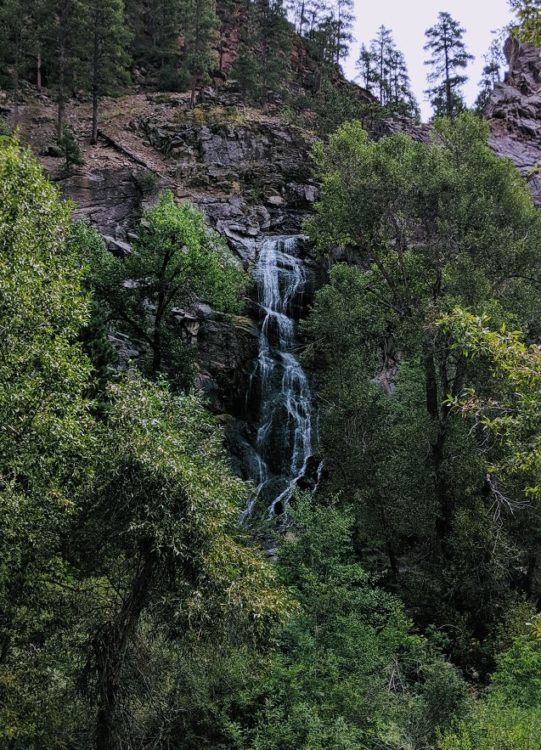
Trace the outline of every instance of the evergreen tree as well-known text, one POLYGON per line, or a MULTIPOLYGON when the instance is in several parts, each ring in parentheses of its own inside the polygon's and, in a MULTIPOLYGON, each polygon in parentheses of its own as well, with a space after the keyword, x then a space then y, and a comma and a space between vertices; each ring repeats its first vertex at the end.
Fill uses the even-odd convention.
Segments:
POLYGON ((63 138, 64 130, 66 102, 80 66, 81 50, 84 46, 83 38, 85 9, 82 0, 49 0, 45 32, 46 36, 45 49, 46 66, 50 72, 51 82, 56 90, 57 110, 57 137, 59 141, 63 138))
POLYGON ((539 45, 541 42, 541 0, 510 0, 510 5, 517 18, 517 24, 511 27, 513 34, 523 41, 539 45))
POLYGON ((91 144, 97 143, 98 131, 98 118, 99 104, 102 97, 117 90, 118 86, 126 83, 129 78, 127 67, 129 60, 126 49, 130 36, 126 26, 124 10, 124 0, 91 0, 85 10, 85 26, 84 31, 86 39, 85 62, 85 80, 92 97, 92 121, 91 144))
POLYGON ((425 63, 431 68, 428 78, 429 83, 433 85, 426 92, 429 97, 436 116, 446 115, 450 117, 454 117, 465 108, 461 88, 468 78, 462 72, 473 58, 467 51, 463 38, 465 30, 448 12, 439 12, 437 23, 426 31, 427 42, 423 48, 432 55, 425 63))
POLYGON ((32 0, 4 0, 0 6, 0 60, 3 68, 8 74, 6 82, 11 84, 15 106, 15 122, 18 123, 19 111, 20 89, 21 80, 28 69, 28 59, 33 35, 34 23, 32 15, 32 0))
POLYGON ((178 90, 184 88, 185 84, 181 69, 180 39, 183 29, 184 0, 129 0, 126 10, 133 36, 132 48, 135 61, 147 70, 158 69, 158 86, 165 89, 178 90))
POLYGON ((286 16, 282 0, 272 0, 269 3, 265 2, 261 4, 259 25, 261 30, 262 59, 263 83, 272 93, 282 93, 290 77, 290 67, 292 48, 291 28, 286 16))
POLYGON ((379 27, 377 36, 370 42, 370 53, 374 62, 375 70, 374 76, 376 85, 377 98, 382 106, 387 103, 389 96, 389 74, 390 54, 394 47, 391 30, 382 25, 379 27))
POLYGON ((357 60, 356 65, 363 86, 371 93, 373 92, 375 81, 375 62, 371 52, 363 42, 360 49, 359 56, 357 60))
POLYGON ((189 75, 191 92, 190 103, 191 108, 195 107, 196 93, 201 87, 210 82, 210 74, 216 67, 214 47, 218 37, 219 22, 216 13, 215 0, 186 0, 184 12, 184 41, 185 63, 189 75))
POLYGON ((63 135, 59 143, 63 153, 65 161, 65 170, 66 174, 69 174, 73 166, 82 166, 84 163, 79 146, 72 129, 65 125, 63 131, 63 135))
POLYGON ((255 0, 248 9, 245 26, 241 33, 241 41, 239 55, 233 69, 233 74, 238 80, 244 92, 256 99, 269 94, 282 94, 290 76, 292 46, 291 27, 287 19, 282 0, 255 0))
POLYGON ((334 11, 335 23, 335 38, 334 42, 335 52, 335 58, 334 62, 338 65, 349 54, 349 46, 353 39, 352 29, 355 17, 353 10, 354 5, 352 0, 336 0, 335 13, 334 11))
POLYGON ((396 46, 391 31, 382 25, 378 31, 378 35, 371 41, 368 49, 362 45, 357 65, 366 88, 377 97, 381 106, 392 112, 397 112, 415 117, 419 116, 419 109, 411 88, 409 76, 404 55, 396 46))
POLYGON ((483 68, 483 76, 479 84, 480 90, 475 106, 476 110, 482 113, 488 102, 496 84, 501 81, 501 70, 505 59, 501 45, 500 40, 494 39, 491 44, 488 52, 484 57, 485 64, 483 68))

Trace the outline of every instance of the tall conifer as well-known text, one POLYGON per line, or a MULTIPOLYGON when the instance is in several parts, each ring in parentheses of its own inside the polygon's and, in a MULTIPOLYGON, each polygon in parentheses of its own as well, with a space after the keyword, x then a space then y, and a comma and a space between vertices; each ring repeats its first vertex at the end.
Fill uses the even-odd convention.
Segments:
POLYGON ((463 85, 468 79, 463 72, 474 57, 468 52, 463 39, 465 30, 448 12, 439 12, 437 23, 426 31, 427 41, 423 49, 431 54, 425 64, 431 68, 428 77, 428 81, 431 85, 427 92, 436 116, 446 115, 452 118, 466 108, 461 89, 463 85))

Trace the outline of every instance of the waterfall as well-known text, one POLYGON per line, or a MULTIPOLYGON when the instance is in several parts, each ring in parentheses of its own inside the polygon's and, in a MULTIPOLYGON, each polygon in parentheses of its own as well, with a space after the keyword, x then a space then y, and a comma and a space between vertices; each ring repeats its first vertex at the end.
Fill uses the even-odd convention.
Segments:
POLYGON ((261 245, 255 271, 261 317, 258 359, 251 379, 250 392, 258 394, 259 411, 253 458, 250 474, 257 488, 242 517, 250 516, 259 500, 264 502, 270 516, 279 515, 285 510, 298 482, 305 476, 313 448, 312 400, 309 382, 296 353, 297 345, 295 311, 307 281, 304 264, 296 255, 299 237, 268 238, 261 245))

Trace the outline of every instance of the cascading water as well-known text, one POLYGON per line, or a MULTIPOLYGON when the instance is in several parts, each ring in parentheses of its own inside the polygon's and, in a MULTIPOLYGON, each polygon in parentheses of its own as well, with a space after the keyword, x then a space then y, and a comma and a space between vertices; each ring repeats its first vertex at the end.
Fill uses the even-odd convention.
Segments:
POLYGON ((258 360, 252 376, 250 388, 251 395, 258 388, 259 416, 252 463, 250 472, 257 489, 243 515, 245 519, 251 515, 257 502, 264 502, 271 516, 281 514, 285 509, 298 483, 305 475, 313 450, 312 400, 308 379, 295 353, 297 345, 294 306, 298 303, 306 283, 305 266, 296 255, 299 237, 271 237, 262 243, 255 271, 262 321, 260 327, 258 360))

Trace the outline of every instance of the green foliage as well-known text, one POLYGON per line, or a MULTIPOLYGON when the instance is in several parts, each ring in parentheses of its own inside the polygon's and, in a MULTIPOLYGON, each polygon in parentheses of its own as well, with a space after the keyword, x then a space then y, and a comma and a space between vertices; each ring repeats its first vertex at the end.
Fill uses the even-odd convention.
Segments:
POLYGON ((32 34, 31 3, 26 0, 5 0, 0 8, 0 59, 2 63, 2 70, 0 74, 3 85, 10 85, 13 90, 16 102, 19 96, 20 82, 28 67, 28 62, 25 54, 31 43, 32 34))
POLYGON ((320 291, 305 330, 309 340, 305 356, 316 369, 322 408, 321 439, 327 473, 326 490, 341 494, 352 503, 357 520, 359 548, 396 584, 421 623, 441 623, 449 632, 454 655, 465 664, 478 659, 477 669, 488 668, 480 646, 490 623, 498 620, 513 600, 513 567, 534 553, 538 521, 532 511, 516 519, 502 506, 498 487, 487 474, 486 450, 445 399, 458 397, 467 385, 491 386, 486 367, 477 368, 436 321, 458 303, 479 310, 491 310, 501 320, 535 328, 540 300, 538 292, 540 223, 525 186, 512 166, 496 158, 487 147, 487 127, 472 115, 439 122, 433 144, 418 143, 402 134, 371 142, 358 123, 346 124, 313 152, 322 187, 320 201, 306 227, 322 256, 332 260, 338 246, 349 264, 337 264, 331 269, 330 285, 320 291))
MULTIPOLYGON (((248 488, 231 473, 218 426, 195 396, 173 397, 164 383, 150 384, 134 373, 110 387, 93 419, 87 393, 105 389, 106 372, 92 374, 82 341, 94 356, 97 336, 92 334, 92 305, 84 285, 95 285, 116 262, 106 255, 98 235, 85 223, 71 225, 70 206, 45 179, 34 158, 15 141, 0 141, 0 268, 2 351, 0 370, 1 455, 0 512, 0 746, 14 750, 45 747, 112 748, 138 737, 137 731, 160 723, 159 701, 164 699, 163 670, 168 669, 172 685, 177 666, 204 662, 203 650, 197 660, 186 649, 213 631, 226 641, 224 622, 250 643, 291 606, 262 555, 247 547, 236 522, 248 488), (141 671, 138 667, 138 642, 147 642, 150 660, 141 671), (149 630, 160 635, 157 645, 144 640, 149 630), (97 261, 87 270, 86 258, 97 261)), ((147 227, 173 228, 171 243, 180 231, 196 255, 211 240, 191 206, 167 220, 167 198, 156 210, 147 227)), ((189 272, 211 267, 193 257, 186 261, 189 272)), ((221 280, 211 287, 226 300, 221 280)))
POLYGON ((384 115, 384 110, 378 105, 359 101, 357 91, 347 86, 340 87, 325 77, 322 82, 319 91, 308 102, 308 106, 315 114, 315 129, 322 138, 332 133, 341 125, 352 120, 358 120, 368 127, 375 127, 384 115))
POLYGON ((294 513, 292 530, 280 550, 279 569, 282 579, 300 603, 300 609, 278 633, 278 652, 271 657, 266 678, 256 694, 259 707, 249 746, 261 750, 274 750, 288 747, 325 749, 426 746, 437 727, 446 727, 450 718, 460 712, 464 697, 464 687, 453 669, 429 651, 421 638, 410 633, 410 625, 398 600, 377 588, 355 559, 352 542, 352 517, 333 507, 312 507, 303 502, 294 513))
POLYGON ((483 77, 479 84, 480 90, 475 106, 476 111, 482 114, 488 102, 496 84, 501 80, 502 67, 505 61, 502 46, 502 40, 497 38, 492 41, 488 53, 484 56, 485 64, 483 68, 483 77))
POLYGON ((241 31, 239 54, 230 74, 238 81, 243 93, 251 99, 257 101, 285 93, 290 74, 292 47, 292 39, 291 28, 287 19, 283 5, 280 1, 268 3, 261 0, 257 0, 248 6, 246 21, 241 31))
POLYGON ((381 25, 377 37, 370 42, 369 49, 362 45, 357 65, 364 87, 376 96, 381 106, 389 113, 398 113, 419 118, 419 107, 412 92, 406 63, 403 53, 396 47, 390 30, 381 25))
MULTIPOLYGON (((63 536, 73 514, 77 496, 87 480, 88 464, 84 457, 90 443, 88 406, 81 394, 89 377, 89 364, 76 341, 79 331, 88 319, 88 303, 82 287, 83 269, 70 241, 70 204, 61 202, 57 191, 46 181, 35 159, 14 140, 0 140, 0 314, 2 331, 0 377, 0 410, 2 426, 0 433, 0 620, 2 713, 0 719, 0 743, 3 747, 24 748, 50 745, 66 718, 63 705, 70 688, 54 669, 59 650, 72 655, 78 632, 61 633, 76 603, 61 596, 63 583, 69 588, 69 575, 59 558, 63 536), (51 707, 44 715, 41 700, 51 707)), ((74 706, 73 721, 82 713, 74 706)), ((67 669, 73 673, 75 661, 67 669)))
POLYGON ((203 215, 189 203, 176 204, 172 193, 167 192, 162 195, 158 203, 143 216, 133 251, 127 258, 118 258, 110 254, 99 239, 88 246, 88 261, 90 265, 90 282, 98 298, 109 311, 108 317, 146 349, 148 356, 143 363, 144 371, 153 376, 161 372, 167 373, 177 388, 190 386, 192 375, 191 363, 193 351, 181 342, 172 313, 175 307, 187 308, 199 299, 224 312, 238 312, 241 308, 239 297, 246 283, 245 275, 221 238, 205 226, 203 215))
POLYGON ((539 399, 539 389, 541 382, 541 357, 538 345, 525 345, 522 332, 509 330, 504 323, 499 330, 491 330, 489 315, 477 316, 457 308, 452 314, 442 319, 441 325, 452 333, 458 347, 463 350, 464 356, 487 360, 495 381, 487 396, 481 395, 472 388, 456 396, 451 402, 452 406, 477 423, 482 431, 490 434, 495 442, 487 458, 487 470, 506 484, 518 475, 526 480, 525 493, 530 496, 538 496, 541 490, 541 447, 539 436, 541 415, 539 399))
POLYGON ((65 159, 65 171, 69 174, 74 166, 82 166, 84 163, 79 146, 72 130, 68 126, 64 126, 63 135, 59 144, 65 159))
POLYGON ((437 24, 426 31, 427 40, 424 49, 432 55, 425 63, 431 68, 428 78, 429 83, 434 85, 425 92, 430 98, 436 117, 443 116, 454 117, 465 109, 461 89, 467 78, 462 72, 473 58, 467 51, 463 38, 465 30, 448 12, 439 12, 437 24))
POLYGON ((99 102, 104 95, 117 93, 129 80, 128 64, 129 58, 126 49, 131 36, 125 22, 125 13, 124 0, 93 0, 85 12, 82 31, 84 42, 82 60, 82 77, 87 89, 91 93, 93 106, 91 143, 95 144, 97 140, 99 102))
POLYGON ((541 727, 541 712, 540 708, 541 688, 539 677, 541 654, 539 640, 523 637, 516 640, 508 651, 501 655, 488 695, 474 708, 470 717, 459 724, 457 728, 445 736, 438 746, 442 750, 534 750, 538 746, 541 727))
POLYGON ((197 91, 210 82, 210 74, 216 66, 214 48, 218 33, 218 18, 216 14, 216 7, 215 0, 186 0, 183 15, 184 51, 185 65, 191 80, 191 107, 195 106, 195 96, 197 91))
POLYGON ((512 27, 512 33, 522 41, 539 45, 541 41, 541 4, 540 0, 510 0, 510 5, 517 18, 517 25, 512 27))

